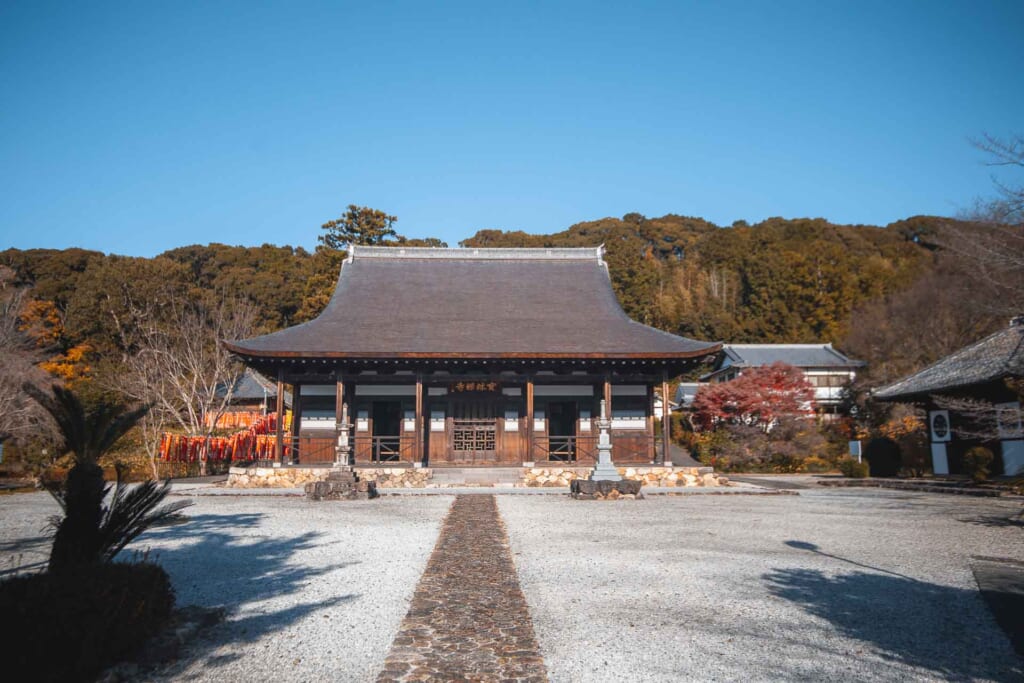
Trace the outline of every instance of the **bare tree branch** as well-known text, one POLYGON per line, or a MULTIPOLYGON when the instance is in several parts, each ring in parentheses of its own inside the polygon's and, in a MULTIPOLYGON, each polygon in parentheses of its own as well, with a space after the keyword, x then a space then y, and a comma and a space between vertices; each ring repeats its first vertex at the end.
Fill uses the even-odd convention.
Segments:
POLYGON ((1022 428, 1020 404, 995 404, 983 400, 935 394, 932 398, 937 406, 957 415, 958 423, 953 429, 960 439, 991 441, 1003 439, 1017 439, 1024 438, 1024 428, 1022 428))
POLYGON ((22 328, 21 314, 30 297, 28 288, 13 286, 14 274, 9 268, 0 267, 0 356, 3 360, 0 364, 0 443, 8 440, 21 441, 35 437, 48 440, 54 437, 53 426, 36 402, 29 400, 22 387, 26 383, 41 387, 52 380, 35 365, 43 359, 43 355, 22 328))
MULTIPOLYGON (((176 302, 159 316, 150 311, 138 311, 133 314, 136 319, 146 321, 137 329, 136 352, 126 358, 123 376, 118 379, 119 389, 134 399, 152 404, 153 408, 142 424, 147 451, 154 469, 161 435, 171 424, 190 435, 203 437, 208 441, 215 431, 218 420, 230 404, 235 386, 245 369, 219 342, 223 339, 235 339, 251 336, 256 316, 256 309, 250 302, 223 299, 214 305, 176 302)), ((205 471, 206 447, 200 454, 201 466, 205 471)))

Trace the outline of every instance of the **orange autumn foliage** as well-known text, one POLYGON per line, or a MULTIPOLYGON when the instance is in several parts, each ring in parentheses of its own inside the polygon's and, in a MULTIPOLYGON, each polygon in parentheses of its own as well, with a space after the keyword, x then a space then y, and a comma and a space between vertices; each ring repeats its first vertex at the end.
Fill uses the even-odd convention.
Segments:
POLYGON ((923 432, 925 425, 922 419, 914 415, 906 415, 900 418, 891 420, 879 426, 878 430, 881 435, 890 439, 897 440, 901 437, 916 432, 923 432))
POLYGON ((30 336, 34 341, 37 348, 49 348, 59 344, 64 334, 64 326, 56 306, 53 301, 37 300, 30 300, 24 306, 19 316, 21 323, 18 329, 30 336))
POLYGON ((71 387, 76 383, 88 378, 91 372, 91 368, 85 361, 87 354, 93 349, 87 344, 79 344, 68 349, 66 353, 59 354, 50 359, 39 364, 40 368, 54 376, 63 380, 66 386, 71 387))

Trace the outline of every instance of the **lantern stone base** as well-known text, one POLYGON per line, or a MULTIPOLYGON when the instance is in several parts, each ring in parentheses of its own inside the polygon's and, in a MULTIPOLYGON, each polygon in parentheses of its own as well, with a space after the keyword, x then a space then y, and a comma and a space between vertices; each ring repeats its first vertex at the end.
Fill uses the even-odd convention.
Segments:
POLYGON ((572 498, 578 500, 604 500, 631 499, 642 499, 641 489, 643 484, 637 480, 621 480, 617 481, 584 479, 577 479, 572 481, 570 492, 572 498))
POLYGON ((353 471, 334 470, 330 472, 324 480, 307 483, 304 487, 305 496, 311 500, 339 500, 372 499, 378 496, 376 485, 373 481, 360 481, 353 471))
POLYGON ((609 461, 598 461, 590 477, 591 481, 609 481, 614 482, 621 481, 623 478, 613 463, 609 461))

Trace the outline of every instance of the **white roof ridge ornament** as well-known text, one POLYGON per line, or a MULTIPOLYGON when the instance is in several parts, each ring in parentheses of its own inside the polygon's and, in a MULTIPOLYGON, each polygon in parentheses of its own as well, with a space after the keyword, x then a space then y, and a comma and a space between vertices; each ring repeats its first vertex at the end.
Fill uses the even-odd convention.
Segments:
POLYGON ((831 343, 731 343, 723 345, 726 347, 745 348, 778 348, 782 347, 791 348, 831 348, 831 343))
POLYGON ((586 248, 568 247, 515 248, 507 247, 486 248, 414 247, 353 245, 349 253, 349 259, 410 259, 433 260, 535 260, 558 261, 596 261, 603 264, 603 246, 586 248))

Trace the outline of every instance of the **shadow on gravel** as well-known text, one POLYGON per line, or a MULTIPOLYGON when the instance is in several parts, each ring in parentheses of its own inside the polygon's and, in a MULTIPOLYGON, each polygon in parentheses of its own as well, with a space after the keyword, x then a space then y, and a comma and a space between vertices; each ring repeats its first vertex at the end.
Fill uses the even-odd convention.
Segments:
POLYGON ((184 524, 159 528, 146 533, 143 541, 173 540, 187 541, 183 545, 173 548, 159 548, 150 557, 166 569, 177 592, 179 605, 196 604, 206 607, 224 607, 227 614, 225 621, 189 644, 184 660, 173 668, 179 669, 196 661, 207 673, 243 655, 230 652, 231 645, 250 643, 317 612, 354 599, 359 596, 351 594, 305 603, 290 602, 282 609, 268 609, 265 604, 255 604, 299 593, 312 578, 358 563, 341 561, 325 567, 305 566, 292 561, 296 553, 320 545, 317 540, 322 534, 308 532, 285 538, 273 537, 258 533, 263 514, 214 515, 206 514, 192 517, 184 524), (217 652, 218 648, 227 648, 229 652, 217 652))
POLYGON ((44 568, 48 564, 49 546, 52 541, 52 536, 41 536, 24 538, 0 543, 0 557, 7 556, 6 566, 0 570, 0 579, 24 573, 34 573, 44 568), (44 559, 35 559, 41 556, 44 559))
POLYGON ((19 539, 11 541, 0 542, 0 553, 13 553, 33 549, 37 549, 41 546, 45 546, 52 541, 52 536, 38 536, 19 539))
POLYGON ((974 517, 960 518, 958 521, 965 523, 993 528, 1024 527, 1024 510, 1008 515, 979 515, 974 517))
POLYGON ((883 658, 933 672, 943 678, 1008 680, 1018 679, 1024 671, 986 610, 978 592, 932 584, 893 574, 878 574, 859 571, 833 576, 817 570, 799 569, 779 569, 761 576, 771 594, 797 604, 810 614, 828 622, 843 636, 870 644, 883 658))

